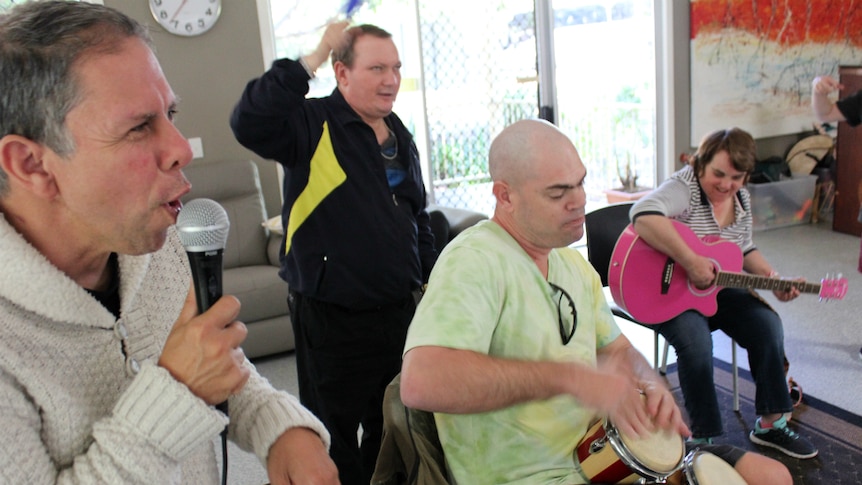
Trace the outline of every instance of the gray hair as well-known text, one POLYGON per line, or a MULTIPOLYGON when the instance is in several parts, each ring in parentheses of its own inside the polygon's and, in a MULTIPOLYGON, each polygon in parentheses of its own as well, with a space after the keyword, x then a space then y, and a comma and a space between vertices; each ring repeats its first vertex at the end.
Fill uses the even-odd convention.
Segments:
MULTIPOLYGON (((117 10, 93 3, 60 1, 31 2, 15 7, 0 17, 0 138, 12 134, 19 135, 46 146, 65 158, 74 152, 75 146, 65 126, 66 116, 80 99, 80 88, 72 68, 83 56, 106 54, 117 51, 120 40, 131 37, 139 38, 152 48, 152 41, 146 27, 117 10)), ((8 191, 7 174, 0 169, 0 198, 8 191)))

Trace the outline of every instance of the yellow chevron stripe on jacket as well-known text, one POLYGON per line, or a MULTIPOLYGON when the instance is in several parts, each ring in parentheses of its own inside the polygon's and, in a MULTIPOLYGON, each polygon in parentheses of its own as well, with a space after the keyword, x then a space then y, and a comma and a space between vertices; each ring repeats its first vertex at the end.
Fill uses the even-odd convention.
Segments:
POLYGON ((296 231, 306 220, 312 212, 331 192, 346 180, 346 174, 336 159, 328 127, 328 122, 324 122, 322 135, 310 162, 309 178, 306 186, 296 199, 290 211, 286 231, 286 239, 285 254, 289 253, 293 236, 296 231))

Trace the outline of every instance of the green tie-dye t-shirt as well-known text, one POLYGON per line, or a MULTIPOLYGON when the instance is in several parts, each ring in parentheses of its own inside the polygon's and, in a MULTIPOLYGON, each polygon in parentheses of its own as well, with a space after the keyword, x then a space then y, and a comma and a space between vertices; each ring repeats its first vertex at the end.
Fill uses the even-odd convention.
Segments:
MULTIPOLYGON (((597 349, 609 344, 621 335, 604 298, 600 280, 590 264, 575 250, 567 248, 553 250, 549 257, 549 273, 547 281, 526 253, 509 234, 493 221, 485 221, 468 229, 448 245, 439 258, 431 275, 428 288, 410 326, 405 352, 414 347, 430 345, 469 350, 498 357, 539 361, 575 361, 595 365, 597 349), (548 282, 563 288, 574 300, 577 312, 577 329, 571 341, 563 346, 559 329, 557 304, 561 296, 548 282)), ((435 413, 436 422, 450 472, 457 483, 464 485, 495 484, 577 484, 585 482, 573 457, 573 451, 595 416, 570 396, 558 396, 547 400, 525 403, 492 412, 463 415, 435 413)), ((563 314, 568 312, 568 302, 562 297, 563 314)))

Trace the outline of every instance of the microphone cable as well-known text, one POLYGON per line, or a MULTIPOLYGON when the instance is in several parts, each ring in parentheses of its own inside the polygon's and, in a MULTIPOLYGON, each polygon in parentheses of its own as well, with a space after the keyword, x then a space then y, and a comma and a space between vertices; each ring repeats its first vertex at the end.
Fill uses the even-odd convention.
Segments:
POLYGON ((227 485, 228 471, 228 456, 227 433, 228 429, 226 425, 224 429, 220 434, 221 439, 222 457, 222 478, 221 485, 227 485))

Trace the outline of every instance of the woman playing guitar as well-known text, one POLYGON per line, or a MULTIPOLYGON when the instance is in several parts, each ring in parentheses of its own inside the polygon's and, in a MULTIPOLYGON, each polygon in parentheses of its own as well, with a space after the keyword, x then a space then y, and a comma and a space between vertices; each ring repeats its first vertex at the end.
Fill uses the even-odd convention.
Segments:
MULTIPOLYGON (((717 312, 708 317, 694 310, 689 310, 658 325, 659 331, 676 350, 680 381, 695 440, 706 442, 723 433, 720 413, 713 380, 711 332, 719 328, 748 351, 751 372, 757 388, 755 404, 758 418, 750 436, 752 442, 777 449, 795 458, 812 458, 818 451, 810 442, 788 427, 785 415, 793 410, 784 375, 783 327, 779 315, 751 289, 723 288, 717 294, 717 312)), ((744 254, 742 270, 755 275, 776 276, 775 272, 752 241, 752 216, 750 195, 744 185, 755 167, 756 155, 755 142, 749 133, 736 127, 707 134, 687 166, 673 174, 655 190, 634 205, 631 214, 635 231, 650 246, 671 258, 687 272, 690 283, 697 288, 709 288, 714 282, 716 270, 713 260, 692 250, 675 228, 672 220, 685 224, 699 237, 719 237, 737 244, 744 254)), ((790 301, 799 295, 798 288, 790 287, 786 291, 774 290, 775 296, 782 302, 790 301)))

